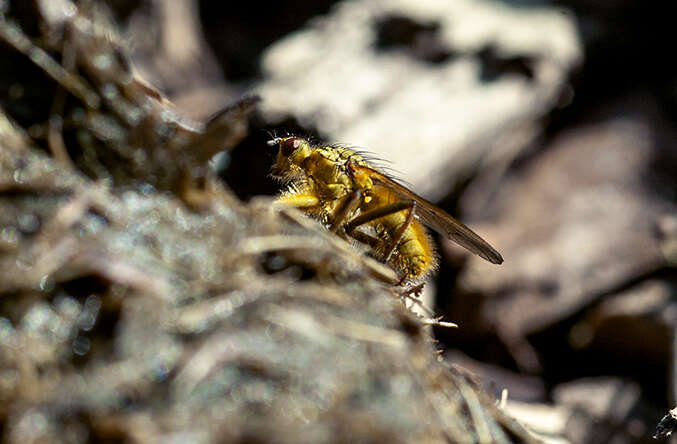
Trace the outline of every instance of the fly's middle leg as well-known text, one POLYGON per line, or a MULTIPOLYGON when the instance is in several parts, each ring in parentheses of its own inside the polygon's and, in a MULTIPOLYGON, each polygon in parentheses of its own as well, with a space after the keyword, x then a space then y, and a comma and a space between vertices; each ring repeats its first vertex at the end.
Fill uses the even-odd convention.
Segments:
POLYGON ((416 201, 401 201, 395 203, 379 207, 361 214, 346 224, 346 231, 349 235, 353 230, 359 226, 390 215, 406 210, 407 214, 405 221, 399 226, 392 238, 390 245, 384 254, 384 261, 388 262, 396 248, 402 240, 414 220, 416 205, 416 201))
POLYGON ((341 227, 348 217, 351 214, 355 211, 360 204, 363 193, 360 189, 353 191, 337 210, 330 227, 330 231, 335 232, 341 227))

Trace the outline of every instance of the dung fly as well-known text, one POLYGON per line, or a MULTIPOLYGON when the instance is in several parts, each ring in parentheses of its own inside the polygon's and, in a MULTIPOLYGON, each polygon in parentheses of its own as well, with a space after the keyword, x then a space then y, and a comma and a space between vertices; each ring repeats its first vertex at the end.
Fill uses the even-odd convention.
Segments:
POLYGON ((278 202, 298 208, 317 219, 335 233, 349 236, 370 246, 377 257, 394 268, 400 276, 402 282, 419 280, 437 267, 437 257, 433 244, 421 221, 436 231, 490 262, 496 264, 503 263, 503 258, 493 247, 474 232, 441 209, 408 189, 372 166, 357 152, 345 147, 333 145, 315 145, 300 136, 275 137, 267 143, 271 146, 279 145, 279 151, 271 174, 289 186, 278 198, 278 202))

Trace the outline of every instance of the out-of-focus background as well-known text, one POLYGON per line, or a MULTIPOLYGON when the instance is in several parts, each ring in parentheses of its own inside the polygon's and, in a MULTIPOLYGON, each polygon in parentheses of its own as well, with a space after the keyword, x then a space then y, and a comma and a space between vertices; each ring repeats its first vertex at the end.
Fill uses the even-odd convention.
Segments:
POLYGON ((506 263, 493 266, 438 237, 441 267, 427 284, 428 303, 460 328, 434 330, 443 358, 478 375, 482 385, 498 395, 507 389, 507 410, 554 442, 649 443, 657 422, 677 401, 676 330, 677 314, 677 68, 674 55, 674 6, 627 0, 583 1, 387 0, 353 1, 224 2, 213 0, 107 0, 108 5, 122 29, 120 39, 131 52, 134 72, 165 94, 187 116, 202 119, 248 93, 262 97, 251 134, 232 151, 217 155, 212 163, 226 183, 244 200, 280 191, 268 174, 275 154, 266 144, 271 132, 300 134, 358 147, 386 160, 399 179, 473 228, 501 252, 506 263))
MULTIPOLYGON (((275 3, 159 0, 152 2, 112 2, 128 29, 140 73, 186 109, 203 115, 246 92, 262 96, 259 127, 283 133, 290 132, 357 146, 383 158, 411 188, 463 220, 500 250, 506 262, 497 268, 444 241, 440 243, 441 268, 430 284, 436 309, 461 328, 434 332, 445 348, 444 358, 475 371, 492 390, 508 389, 509 406, 546 433, 563 434, 572 442, 648 442, 656 422, 676 400, 673 332, 677 318, 675 301, 677 252, 677 68, 672 52, 673 8, 629 0, 586 1, 296 1, 275 3)), ((274 154, 264 143, 269 134, 255 131, 231 154, 220 158, 221 177, 243 198, 276 192, 279 186, 267 176, 274 154)))

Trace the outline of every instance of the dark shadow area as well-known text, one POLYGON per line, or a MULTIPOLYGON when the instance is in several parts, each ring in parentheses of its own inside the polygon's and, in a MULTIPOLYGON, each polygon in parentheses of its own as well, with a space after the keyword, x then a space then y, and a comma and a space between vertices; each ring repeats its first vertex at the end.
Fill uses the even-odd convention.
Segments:
POLYGON ((376 35, 374 44, 378 51, 402 50, 415 59, 432 64, 439 64, 447 62, 455 57, 455 53, 442 42, 437 35, 439 31, 439 23, 419 23, 408 17, 398 16, 387 16, 375 24, 375 31, 376 35))
POLYGON ((499 54, 495 47, 489 46, 480 50, 477 54, 481 67, 480 76, 480 80, 484 82, 490 82, 495 81, 505 75, 516 75, 521 76, 529 80, 533 80, 534 76, 533 67, 533 62, 530 57, 524 56, 517 56, 507 57, 499 54))
POLYGON ((328 12, 337 1, 333 0, 308 1, 302 0, 295 0, 288 2, 273 2, 264 4, 256 2, 225 2, 214 0, 200 1, 200 15, 206 37, 227 79, 233 82, 247 80, 260 76, 260 55, 271 44, 304 25, 309 19, 328 12))
POLYGON ((600 104, 635 90, 647 89, 652 92, 672 121, 677 121, 677 61, 672 55, 674 51, 674 21, 677 5, 672 2, 649 3, 626 0, 599 2, 591 2, 576 0, 562 0, 555 3, 572 10, 577 21, 584 48, 585 57, 584 64, 571 81, 575 92, 572 103, 564 109, 556 110, 551 117, 546 131, 551 134, 585 119, 589 112, 600 104))

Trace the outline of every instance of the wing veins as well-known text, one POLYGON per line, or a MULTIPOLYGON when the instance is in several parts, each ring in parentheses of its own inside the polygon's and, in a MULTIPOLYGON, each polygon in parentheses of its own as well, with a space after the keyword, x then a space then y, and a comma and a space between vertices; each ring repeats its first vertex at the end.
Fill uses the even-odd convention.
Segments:
POLYGON ((385 175, 371 168, 355 165, 359 169, 368 170, 368 174, 371 179, 396 194, 403 199, 417 201, 416 214, 427 226, 444 235, 473 253, 494 264, 499 264, 503 262, 502 255, 487 242, 469 228, 432 203, 414 193, 385 175))

